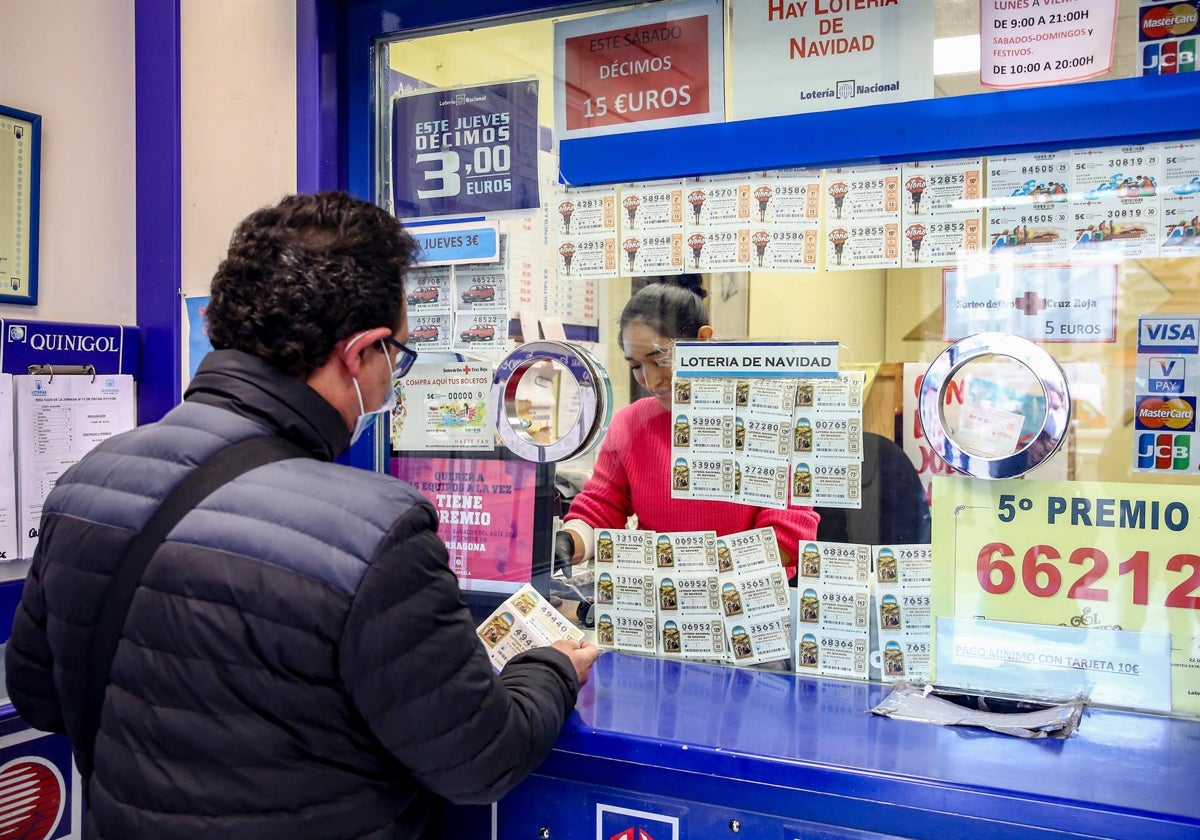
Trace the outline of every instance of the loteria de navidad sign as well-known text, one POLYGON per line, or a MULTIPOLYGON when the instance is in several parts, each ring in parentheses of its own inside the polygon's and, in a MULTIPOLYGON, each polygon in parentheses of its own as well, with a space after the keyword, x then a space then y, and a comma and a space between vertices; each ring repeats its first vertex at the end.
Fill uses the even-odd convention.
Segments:
POLYGON ((732 6, 731 77, 733 117, 737 120, 866 106, 888 102, 933 98, 933 4, 927 0, 739 0, 732 6))
POLYGON ((730 341, 680 341, 673 344, 672 365, 675 376, 790 378, 831 378, 838 376, 838 344, 834 342, 752 342, 730 341))

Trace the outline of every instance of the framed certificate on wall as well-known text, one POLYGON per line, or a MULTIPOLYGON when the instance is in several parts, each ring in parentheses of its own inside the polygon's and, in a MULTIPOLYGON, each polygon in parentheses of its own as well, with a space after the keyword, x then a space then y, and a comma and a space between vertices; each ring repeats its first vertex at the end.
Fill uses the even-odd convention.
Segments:
POLYGON ((37 277, 41 120, 39 115, 0 105, 0 303, 37 304, 37 277))

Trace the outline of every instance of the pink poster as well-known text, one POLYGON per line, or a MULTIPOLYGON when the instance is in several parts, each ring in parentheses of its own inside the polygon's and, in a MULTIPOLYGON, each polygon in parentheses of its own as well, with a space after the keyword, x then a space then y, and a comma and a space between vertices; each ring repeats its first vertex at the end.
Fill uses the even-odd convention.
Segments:
POLYGON ((516 591, 521 584, 530 582, 532 571, 537 474, 537 465, 530 462, 477 458, 408 457, 391 459, 391 474, 413 485, 429 499, 437 510, 439 521, 438 534, 447 545, 450 566, 458 578, 462 589, 501 592, 516 591))

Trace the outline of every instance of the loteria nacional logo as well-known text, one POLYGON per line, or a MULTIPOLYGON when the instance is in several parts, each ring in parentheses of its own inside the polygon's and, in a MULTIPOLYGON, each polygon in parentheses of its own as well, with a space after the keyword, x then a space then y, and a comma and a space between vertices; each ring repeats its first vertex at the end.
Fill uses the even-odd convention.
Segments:
POLYGON ((1166 400, 1155 396, 1142 396, 1138 398, 1135 416, 1135 428, 1139 430, 1151 430, 1164 429, 1174 431, 1195 431, 1195 423, 1196 401, 1195 397, 1172 397, 1166 400))
POLYGON ((1138 436, 1136 460, 1138 470, 1183 471, 1188 470, 1191 462, 1191 435, 1175 435, 1168 433, 1145 433, 1138 436))

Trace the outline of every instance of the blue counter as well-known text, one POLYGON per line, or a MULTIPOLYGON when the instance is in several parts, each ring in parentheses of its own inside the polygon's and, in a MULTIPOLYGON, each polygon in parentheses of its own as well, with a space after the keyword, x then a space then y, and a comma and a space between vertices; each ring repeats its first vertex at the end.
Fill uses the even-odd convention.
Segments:
POLYGON ((891 690, 884 686, 607 653, 601 657, 556 748, 539 771, 500 803, 495 814, 499 838, 698 840, 702 838, 973 838, 1200 838, 1200 798, 1195 791, 1200 765, 1200 722, 1107 710, 1086 709, 1080 728, 1067 740, 1026 740, 980 730, 895 720, 868 713, 891 690))

